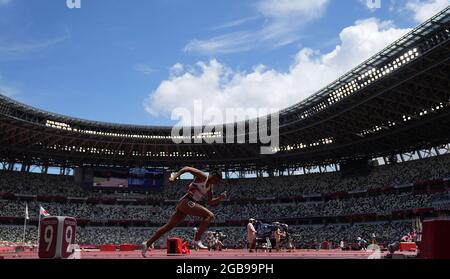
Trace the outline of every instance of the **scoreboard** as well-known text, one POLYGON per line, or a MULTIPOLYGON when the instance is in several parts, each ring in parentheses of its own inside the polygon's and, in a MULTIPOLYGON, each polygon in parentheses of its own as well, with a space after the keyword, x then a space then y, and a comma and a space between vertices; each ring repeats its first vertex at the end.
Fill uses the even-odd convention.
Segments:
POLYGON ((163 188, 165 183, 165 172, 163 168, 144 168, 140 167, 124 168, 115 168, 97 167, 95 168, 79 168, 75 170, 75 182, 85 187, 90 187, 108 189, 122 189, 147 191, 150 190, 159 190, 163 188))

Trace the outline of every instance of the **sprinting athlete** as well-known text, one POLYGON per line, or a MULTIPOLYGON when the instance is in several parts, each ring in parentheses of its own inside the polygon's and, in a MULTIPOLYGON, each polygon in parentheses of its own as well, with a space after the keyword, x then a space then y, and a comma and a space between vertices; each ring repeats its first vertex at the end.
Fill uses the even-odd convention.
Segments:
POLYGON ((194 176, 194 180, 189 185, 188 192, 179 201, 176 207, 176 210, 167 223, 156 231, 154 235, 147 241, 143 243, 142 252, 143 257, 145 257, 147 250, 153 247, 154 242, 166 233, 171 230, 185 219, 188 215, 193 216, 202 217, 203 219, 195 235, 194 242, 194 246, 204 250, 208 248, 202 244, 201 239, 202 235, 210 224, 214 217, 213 213, 201 204, 199 203, 206 199, 209 205, 217 205, 227 197, 227 192, 223 192, 219 197, 213 198, 213 186, 218 184, 222 178, 220 173, 215 170, 211 171, 208 175, 197 169, 190 167, 185 167, 169 178, 169 182, 173 182, 185 173, 190 173, 194 176))

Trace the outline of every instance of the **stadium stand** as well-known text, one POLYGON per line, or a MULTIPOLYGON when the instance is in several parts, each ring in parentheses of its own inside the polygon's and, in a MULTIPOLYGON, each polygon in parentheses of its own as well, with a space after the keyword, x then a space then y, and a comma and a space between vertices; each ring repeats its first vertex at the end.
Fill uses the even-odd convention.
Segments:
MULTIPOLYGON (((296 247, 312 247, 324 241, 331 241, 335 244, 342 240, 350 242, 359 237, 369 239, 371 234, 376 232, 379 242, 387 243, 412 230, 412 216, 441 213, 446 214, 450 207, 450 185, 448 181, 450 174, 450 154, 404 163, 375 167, 368 176, 344 178, 338 173, 328 173, 283 177, 224 180, 216 190, 220 191, 227 190, 235 194, 225 203, 213 208, 215 219, 212 230, 221 229, 227 236, 226 242, 229 247, 242 247, 245 242, 245 232, 243 224, 251 217, 267 222, 282 221, 292 225, 290 229, 296 247), (359 222, 341 223, 331 220, 348 217, 355 218, 359 222)), ((76 217, 82 225, 79 229, 77 237, 79 243, 90 245, 131 243, 137 244, 150 235, 160 224, 164 223, 173 211, 174 204, 172 200, 180 197, 186 190, 187 180, 170 184, 160 193, 137 193, 97 191, 92 188, 83 188, 76 184, 71 176, 66 176, 0 171, 0 219, 2 224, 0 228, 1 245, 8 245, 22 242, 23 228, 17 220, 22 220, 26 203, 30 209, 29 215, 32 220, 38 219, 38 208, 42 206, 53 215, 76 217), (123 198, 127 198, 127 202, 123 203, 123 198)), ((191 240, 196 220, 189 217, 184 225, 171 233, 191 240)), ((27 232, 27 243, 36 243, 37 227, 30 226, 27 232)), ((163 239, 156 245, 164 245, 163 239)))

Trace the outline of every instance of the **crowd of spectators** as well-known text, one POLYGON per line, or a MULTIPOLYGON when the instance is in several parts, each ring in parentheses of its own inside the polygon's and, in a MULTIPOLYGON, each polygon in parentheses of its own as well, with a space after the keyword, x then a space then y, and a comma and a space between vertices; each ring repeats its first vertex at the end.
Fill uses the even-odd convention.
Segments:
MULTIPOLYGON (((221 204, 211 208, 215 216, 214 223, 224 223, 228 221, 245 220, 255 218, 270 221, 274 221, 282 219, 293 219, 313 217, 327 217, 369 214, 388 215, 395 211, 400 211, 412 209, 442 207, 442 204, 450 204, 450 197, 444 200, 441 193, 428 195, 415 195, 411 193, 403 193, 399 194, 385 194, 377 196, 343 199, 333 199, 328 201, 310 202, 273 203, 221 204), (438 203, 433 202, 438 197, 438 203)), ((30 218, 37 218, 40 206, 44 208, 51 214, 57 216, 70 216, 80 219, 95 221, 122 220, 136 220, 159 224, 166 222, 175 209, 175 205, 166 204, 142 206, 108 205, 81 203, 33 202, 28 202, 29 214, 30 218)), ((26 201, 14 201, 0 200, 0 217, 22 217, 25 213, 26 201)), ((188 217, 187 221, 196 219, 188 217)))
POLYGON ((337 224, 322 226, 297 226, 292 228, 294 243, 297 247, 312 247, 320 243, 330 241, 335 245, 343 241, 346 243, 355 243, 358 237, 359 237, 371 243, 373 234, 375 234, 376 244, 387 244, 399 240, 401 236, 411 232, 413 229, 411 221, 397 221, 399 222, 383 223, 359 223, 351 225, 349 224, 337 224))
MULTIPOLYGON (((221 192, 227 190, 232 193, 231 198, 266 198, 271 197, 280 198, 327 193, 358 191, 414 183, 419 181, 450 177, 450 155, 443 155, 425 159, 374 167, 368 176, 343 177, 337 172, 275 177, 236 179, 226 179, 219 184, 216 191, 221 192)), ((27 173, 0 171, 0 192, 17 193, 39 195, 62 195, 68 197, 105 197, 128 198, 144 198, 156 200, 178 200, 186 191, 189 180, 180 180, 175 183, 166 185, 161 192, 125 192, 101 190, 90 188, 84 188, 74 182, 74 178, 70 176, 46 175, 27 173)))
POLYGON ((0 225, 0 246, 14 246, 20 244, 26 244, 31 245, 37 243, 37 227, 33 226, 27 226, 24 236, 24 226, 10 226, 0 225), (25 240, 24 238, 25 235, 25 240))
MULTIPOLYGON (((430 180, 450 177, 450 154, 426 159, 411 161, 399 164, 393 164, 374 167, 370 174, 366 176, 342 177, 340 173, 333 172, 329 173, 317 173, 304 175, 276 177, 237 179, 230 179, 221 182, 218 187, 217 192, 221 192, 226 190, 232 192, 233 197, 244 198, 266 198, 271 197, 278 198, 293 197, 303 195, 309 195, 329 193, 359 191, 407 184, 414 183, 425 180, 430 180)), ((177 199, 189 183, 189 181, 180 181, 175 184, 169 184, 165 189, 163 196, 164 198, 177 199)), ((157 195, 153 195, 154 199, 162 197, 157 195)))

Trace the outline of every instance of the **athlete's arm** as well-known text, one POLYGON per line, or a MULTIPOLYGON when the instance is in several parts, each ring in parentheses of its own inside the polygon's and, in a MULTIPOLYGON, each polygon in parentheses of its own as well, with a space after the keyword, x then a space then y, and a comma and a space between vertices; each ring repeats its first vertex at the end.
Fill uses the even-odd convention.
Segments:
POLYGON ((175 181, 178 178, 185 173, 191 173, 194 177, 198 177, 206 179, 207 177, 203 172, 197 169, 190 167, 183 167, 182 169, 175 174, 175 176, 170 177, 169 180, 171 182, 175 181))
POLYGON ((227 193, 226 191, 222 193, 219 197, 213 198, 213 192, 211 188, 207 193, 208 200, 208 204, 213 206, 218 204, 222 201, 227 197, 227 193))

